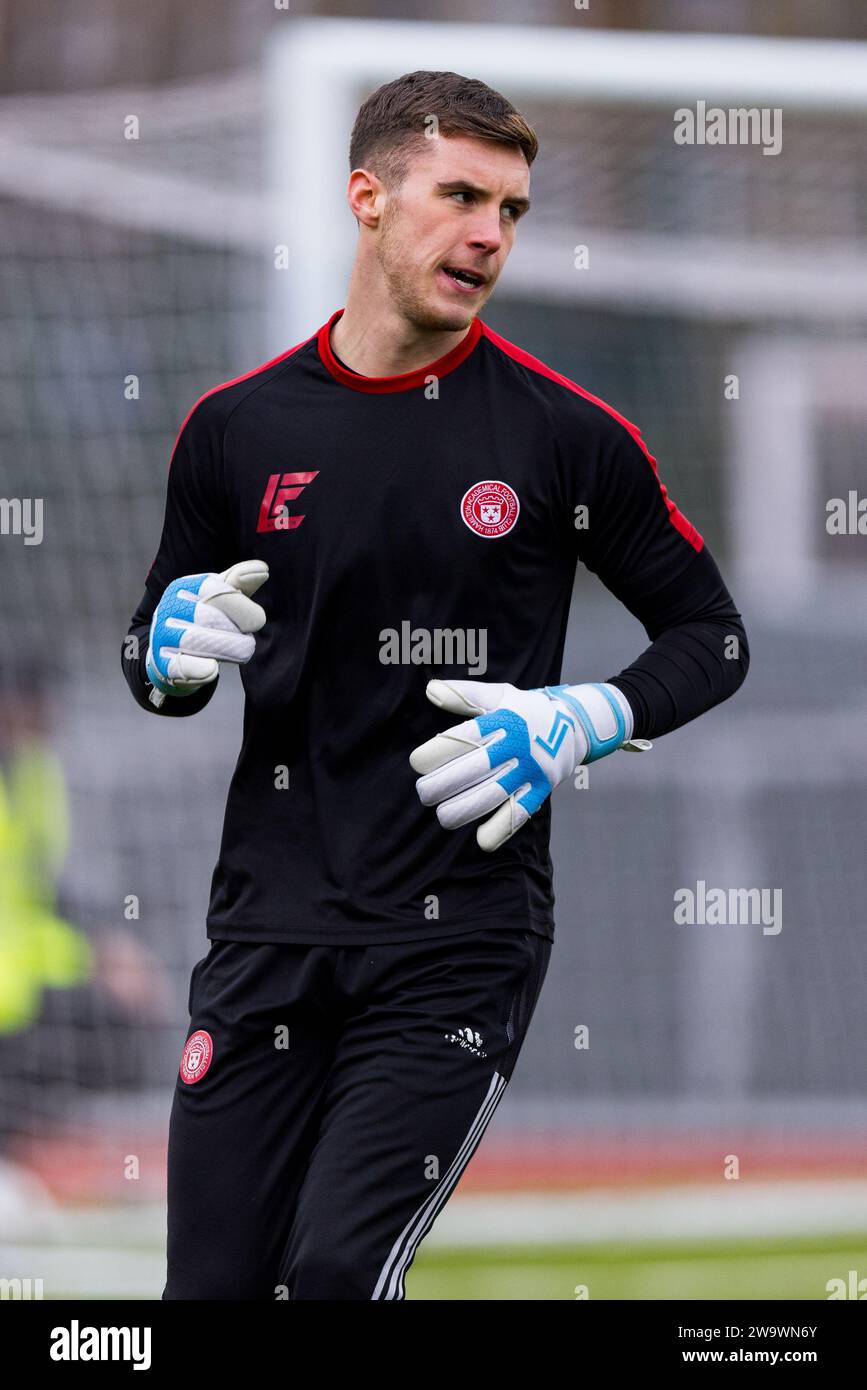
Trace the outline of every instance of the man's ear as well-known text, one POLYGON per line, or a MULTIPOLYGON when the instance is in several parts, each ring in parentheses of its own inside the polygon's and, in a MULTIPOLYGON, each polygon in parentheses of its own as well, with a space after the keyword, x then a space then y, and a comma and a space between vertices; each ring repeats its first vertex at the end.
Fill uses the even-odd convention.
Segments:
POLYGON ((362 168, 351 171, 347 189, 347 199, 351 210, 359 224, 375 229, 381 221, 385 197, 385 186, 372 171, 362 168))

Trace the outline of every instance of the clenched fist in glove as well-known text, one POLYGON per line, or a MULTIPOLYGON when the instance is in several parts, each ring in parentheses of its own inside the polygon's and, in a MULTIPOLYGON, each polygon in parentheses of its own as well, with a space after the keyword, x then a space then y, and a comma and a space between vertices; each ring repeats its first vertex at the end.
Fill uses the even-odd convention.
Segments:
POLYGON ((243 664, 250 660, 255 649, 254 633, 261 629, 266 620, 265 612, 251 597, 268 578, 268 568, 264 561, 253 560, 238 563, 221 574, 207 573, 181 577, 168 585, 152 617, 146 665, 147 676, 154 687, 150 699, 160 705, 165 697, 190 695, 217 678, 219 661, 243 664))
POLYGON ((454 829, 493 812, 476 831, 477 844, 485 851, 496 850, 537 811, 555 787, 577 767, 622 748, 642 752, 652 747, 646 740, 632 740, 633 715, 622 691, 609 684, 586 684, 521 690, 509 684, 435 679, 428 683, 426 695, 436 706, 467 719, 413 750, 410 765, 420 776, 415 787, 424 806, 436 806, 438 820, 444 829, 454 829))

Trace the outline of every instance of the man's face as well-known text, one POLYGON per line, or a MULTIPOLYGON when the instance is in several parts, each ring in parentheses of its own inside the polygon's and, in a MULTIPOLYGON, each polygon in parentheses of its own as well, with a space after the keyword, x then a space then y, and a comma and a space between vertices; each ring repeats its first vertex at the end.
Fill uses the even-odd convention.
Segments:
POLYGON ((519 149, 467 137, 440 137, 424 141, 424 147, 413 158, 401 187, 388 192, 376 252, 395 304, 408 321, 420 328, 455 332, 468 327, 490 296, 513 243, 517 220, 528 207, 529 168, 519 149))

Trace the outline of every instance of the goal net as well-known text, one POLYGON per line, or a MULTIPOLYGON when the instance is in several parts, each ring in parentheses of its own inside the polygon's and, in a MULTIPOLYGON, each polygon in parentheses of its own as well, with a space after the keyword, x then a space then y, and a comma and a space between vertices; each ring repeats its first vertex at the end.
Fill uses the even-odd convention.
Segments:
MULTIPOLYGON (((828 537, 824 499, 867 487, 862 437, 867 320, 864 47, 486 25, 479 44, 470 26, 299 20, 276 31, 261 69, 176 86, 0 100, 0 360, 4 497, 43 500, 42 541, 4 533, 1 625, 5 776, 29 740, 58 760, 70 837, 52 883, 50 911, 92 946, 88 977, 60 988, 40 979, 31 1011, 1 1034, 0 1133, 54 1184, 84 1185, 96 1161, 102 1193, 127 1198, 124 1154, 158 1154, 184 1025, 188 971, 205 950, 204 914, 226 789, 240 738, 240 686, 226 679, 204 718, 175 725, 142 717, 123 688, 118 648, 158 542, 169 454, 179 423, 199 395, 309 335, 341 303, 355 235, 344 197, 349 132, 358 103, 378 84, 414 67, 453 68, 456 55, 521 106, 541 137, 530 214, 485 320, 640 423, 670 491, 719 557, 747 620, 754 668, 738 700, 658 744, 652 757, 597 769, 592 794, 562 789, 554 805, 559 937, 530 1038, 479 1165, 554 1160, 581 1182, 611 1167, 690 1175, 745 1133, 769 1155, 845 1167, 865 1141, 865 791, 863 641, 864 540, 828 537), (776 156, 753 144, 679 146, 673 139, 673 112, 698 103, 783 109, 783 144, 776 156), (697 885, 782 890, 783 930, 676 926, 672 894, 697 885)), ((644 634, 594 582, 578 577, 569 637, 567 674, 592 679, 624 666, 645 644, 644 634)), ((142 1171, 153 1192, 161 1182, 157 1158, 142 1171)))

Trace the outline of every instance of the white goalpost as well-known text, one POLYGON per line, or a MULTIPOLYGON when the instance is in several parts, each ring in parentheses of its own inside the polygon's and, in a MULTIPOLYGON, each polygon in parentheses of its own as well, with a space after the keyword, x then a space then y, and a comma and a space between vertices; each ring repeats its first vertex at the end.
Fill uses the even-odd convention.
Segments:
MULTIPOLYGON (((575 28, 318 19, 296 21, 272 38, 267 52, 268 162, 276 239, 289 247, 288 271, 278 281, 272 301, 273 347, 298 338, 326 317, 343 288, 354 242, 354 227, 345 199, 349 137, 357 105, 378 85, 415 68, 466 70, 523 102, 628 107, 637 122, 641 109, 674 108, 704 100, 724 106, 758 105, 833 115, 867 115, 867 44, 736 36, 618 32, 575 28)), ((635 303, 718 316, 736 311, 790 313, 794 292, 808 314, 830 310, 851 317, 867 312, 867 260, 861 251, 837 246, 837 257, 816 257, 814 248, 792 247, 784 258, 775 244, 684 235, 678 244, 637 227, 625 233, 608 229, 595 273, 581 280, 570 266, 574 228, 555 229, 542 236, 524 228, 510 268, 510 293, 598 303, 635 303)))

